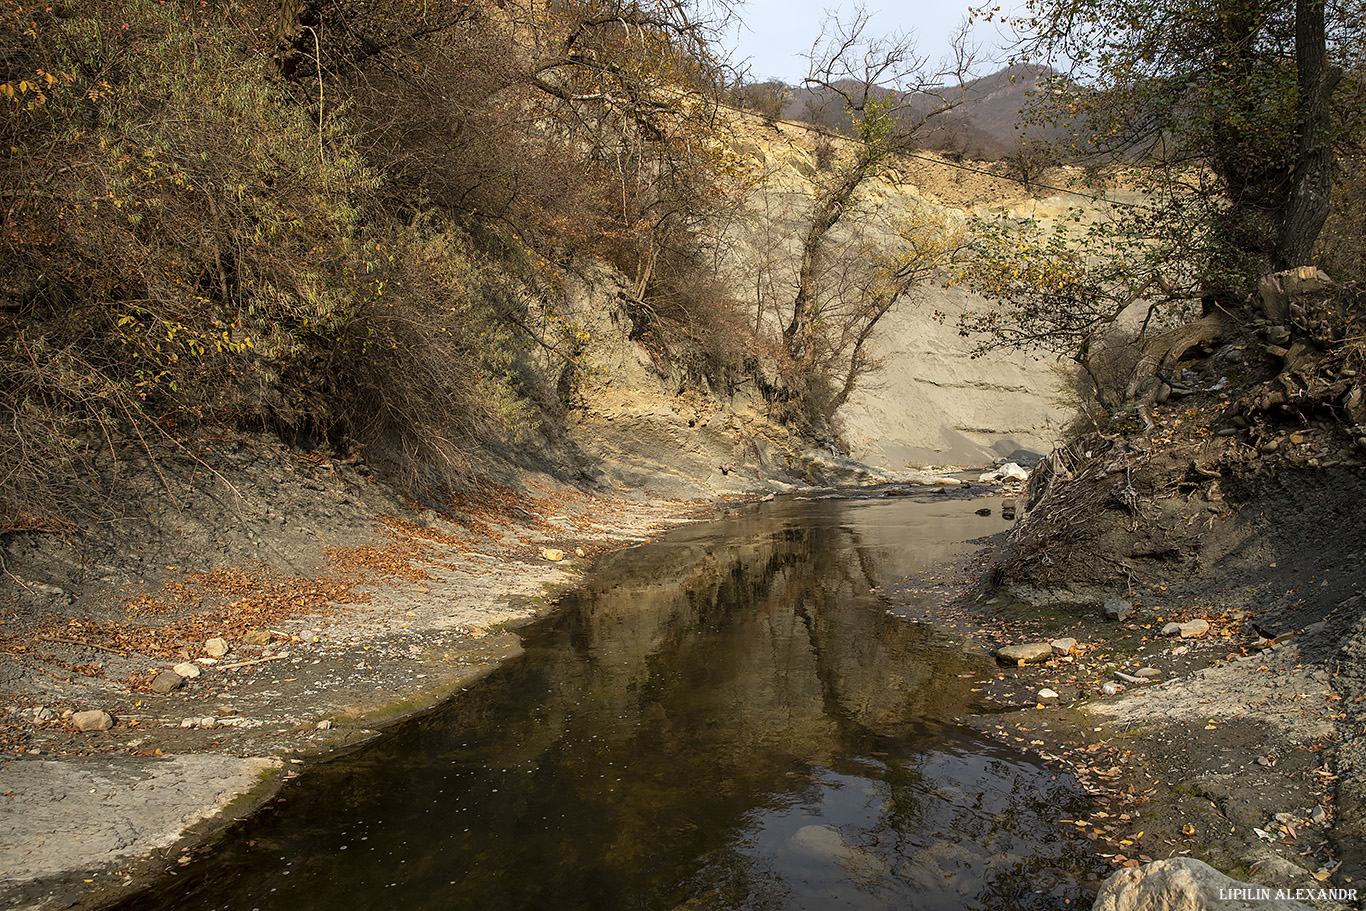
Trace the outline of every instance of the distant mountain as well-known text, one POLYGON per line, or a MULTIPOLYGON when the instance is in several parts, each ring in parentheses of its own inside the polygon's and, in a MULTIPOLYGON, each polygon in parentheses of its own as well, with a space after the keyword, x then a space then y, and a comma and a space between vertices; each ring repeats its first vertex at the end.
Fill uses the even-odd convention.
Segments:
MULTIPOLYGON (((1054 72, 1045 66, 1016 65, 968 82, 965 100, 953 110, 932 120, 915 137, 915 146, 981 159, 994 159, 1014 151, 1025 135, 1044 135, 1046 131, 1036 127, 1026 131, 1021 128, 1022 112, 1032 95, 1054 72)), ((737 94, 737 100, 765 114, 808 123, 837 132, 848 132, 853 125, 840 97, 832 91, 787 86, 780 83, 771 82, 743 87, 737 94)), ((917 119, 939 102, 927 94, 904 115, 908 119, 917 119)))
POLYGON ((951 114, 962 119, 974 128, 987 134, 1008 148, 1018 145, 1022 134, 1019 127, 1022 111, 1043 82, 1055 75, 1050 68, 1032 65, 1016 65, 973 81, 968 85, 967 100, 951 114))

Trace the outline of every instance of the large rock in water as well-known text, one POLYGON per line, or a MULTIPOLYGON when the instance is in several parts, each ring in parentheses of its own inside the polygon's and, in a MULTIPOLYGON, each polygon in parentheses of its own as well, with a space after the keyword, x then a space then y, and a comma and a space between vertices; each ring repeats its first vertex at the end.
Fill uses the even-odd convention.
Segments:
POLYGON ((1223 911, 1311 911, 1309 906, 1289 898, 1277 898, 1277 889, 1233 880, 1201 861, 1189 858, 1172 858, 1118 871, 1105 881, 1093 906, 1093 911, 1223 911))

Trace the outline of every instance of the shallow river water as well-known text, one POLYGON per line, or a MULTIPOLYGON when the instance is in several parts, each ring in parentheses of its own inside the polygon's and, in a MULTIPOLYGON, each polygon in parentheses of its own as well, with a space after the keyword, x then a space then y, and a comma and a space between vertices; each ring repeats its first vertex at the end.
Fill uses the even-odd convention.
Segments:
POLYGON ((1097 873, 1096 857, 1059 821, 1081 807, 1073 781, 951 722, 979 710, 972 687, 995 669, 950 633, 891 617, 873 589, 972 549, 970 539, 1001 530, 1001 520, 972 514, 979 501, 922 495, 893 498, 779 500, 718 522, 678 529, 655 543, 611 554, 553 616, 523 630, 526 653, 435 712, 404 724, 362 750, 311 769, 283 791, 271 810, 234 828, 214 853, 125 907, 132 909, 604 909, 1049 909, 1085 904, 1078 882, 1097 873))

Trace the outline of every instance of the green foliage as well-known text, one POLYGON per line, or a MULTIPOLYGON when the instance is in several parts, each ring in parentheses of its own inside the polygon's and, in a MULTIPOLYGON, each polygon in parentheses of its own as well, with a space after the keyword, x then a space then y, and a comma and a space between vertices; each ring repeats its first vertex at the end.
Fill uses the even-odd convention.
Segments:
MULTIPOLYGON (((1130 238, 1122 257, 1140 249, 1161 276, 1164 264, 1177 263, 1197 276, 1200 291, 1211 301, 1237 305, 1254 287, 1258 278, 1295 253, 1284 232, 1291 217, 1304 211, 1292 193, 1297 179, 1315 176, 1315 149, 1303 140, 1316 127, 1295 60, 1304 68, 1317 49, 1333 74, 1353 67, 1361 50, 1361 22, 1346 5, 1329 4, 1327 36, 1319 42, 1296 40, 1296 5, 1268 0, 1218 0, 1202 4, 1167 4, 1144 0, 1031 0, 1012 21, 1022 35, 1018 57, 1069 69, 1043 85, 1027 112, 1027 120, 1064 132, 1055 149, 1063 159, 1115 165, 1111 184, 1094 186, 1103 195, 1124 191, 1141 205, 1123 219, 1116 234, 1130 238)), ((1313 88, 1326 99, 1332 96, 1330 140, 1341 150, 1360 145, 1352 92, 1334 91, 1338 78, 1331 74, 1313 88)), ((1185 277, 1166 275, 1145 285, 1150 299, 1159 304, 1172 299, 1163 286, 1185 283, 1185 277)))
POLYGON ((121 378, 139 399, 194 413, 235 407, 221 396, 226 376, 244 370, 267 382, 319 340, 331 337, 355 315, 355 294, 343 279, 358 229, 357 197, 375 189, 379 182, 357 153, 341 117, 330 118, 319 127, 270 88, 259 66, 244 60, 225 32, 191 21, 177 5, 135 2, 114 10, 116 17, 35 21, 59 67, 72 75, 70 90, 50 100, 43 117, 10 137, 17 165, 6 177, 54 187, 48 195, 33 194, 14 218, 45 240, 21 252, 44 258, 67 279, 66 307, 32 309, 32 317, 61 318, 70 332, 100 340, 125 365, 121 378))
POLYGON ((856 133, 859 140, 869 151, 877 154, 880 161, 890 152, 889 145, 895 126, 893 115, 894 103, 889 100, 880 100, 875 98, 869 101, 861 111, 854 114, 856 133))
MULTIPOLYGON (((1323 219, 1329 217, 1328 249, 1345 270, 1352 270, 1350 202, 1330 214, 1329 199, 1335 176, 1329 146, 1353 162, 1362 140, 1360 94, 1343 72, 1359 72, 1362 24, 1349 5, 1236 0, 1174 5, 1142 0, 1031 0, 1013 22, 1022 35, 1020 58, 1071 68, 1043 85, 1027 113, 1029 120, 1063 132, 1054 149, 1063 159, 1087 164, 1098 204, 1047 230, 1036 224, 983 223, 978 226, 977 260, 963 278, 993 303, 962 318, 959 330, 980 339, 982 348, 1007 346, 1067 355, 1079 366, 1083 400, 1095 399, 1100 414, 1122 414, 1128 401, 1154 388, 1150 374, 1171 352, 1146 350, 1150 329, 1180 324, 1206 313, 1239 314, 1263 273, 1308 262, 1323 219), (1114 363, 1130 365, 1127 383, 1115 374, 1114 363)), ((1199 331, 1213 331, 1213 316, 1199 331)))
POLYGON ((1089 356, 1089 343, 1111 328, 1132 305, 1147 306, 1141 328, 1164 327, 1185 314, 1168 306, 1199 297, 1199 277, 1182 255, 1189 238, 1171 239, 1152 229, 1146 210, 1121 208, 1107 212, 1073 210, 1049 227, 1033 219, 1014 223, 998 219, 977 218, 971 227, 973 253, 959 264, 955 278, 977 293, 1001 304, 964 313, 958 320, 961 334, 978 338, 978 352, 1000 347, 1033 349, 1066 356, 1089 356))

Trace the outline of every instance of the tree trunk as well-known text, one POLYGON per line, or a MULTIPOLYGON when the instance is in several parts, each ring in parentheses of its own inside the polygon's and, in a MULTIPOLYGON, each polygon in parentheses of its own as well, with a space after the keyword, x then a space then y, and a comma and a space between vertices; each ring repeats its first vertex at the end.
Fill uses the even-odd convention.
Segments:
POLYGON ((1154 337, 1143 345, 1142 354, 1134 368, 1126 392, 1127 398, 1136 404, 1145 424, 1144 434, 1151 433, 1155 426, 1151 411, 1156 400, 1162 377, 1170 374, 1178 363, 1194 348, 1216 343, 1228 333, 1230 327, 1223 313, 1216 311, 1198 320, 1154 337))
POLYGON ((319 0, 280 0, 275 32, 276 50, 274 60, 277 73, 283 79, 292 79, 297 71, 300 63, 309 56, 312 38, 310 30, 315 29, 319 22, 319 0))
POLYGON ((845 208, 862 182, 871 174, 883 156, 878 150, 865 146, 846 172, 839 176, 834 184, 817 199, 803 238, 803 247, 790 322, 783 333, 785 348, 799 361, 807 353, 815 315, 817 279, 822 256, 826 253, 827 237, 841 219, 845 208))
POLYGON ((1328 72, 1325 27, 1325 0, 1296 0, 1296 55, 1300 122, 1294 181, 1277 245, 1276 256, 1279 268, 1286 269, 1311 264, 1314 245, 1329 213, 1333 162, 1330 128, 1329 100, 1336 81, 1328 72))

